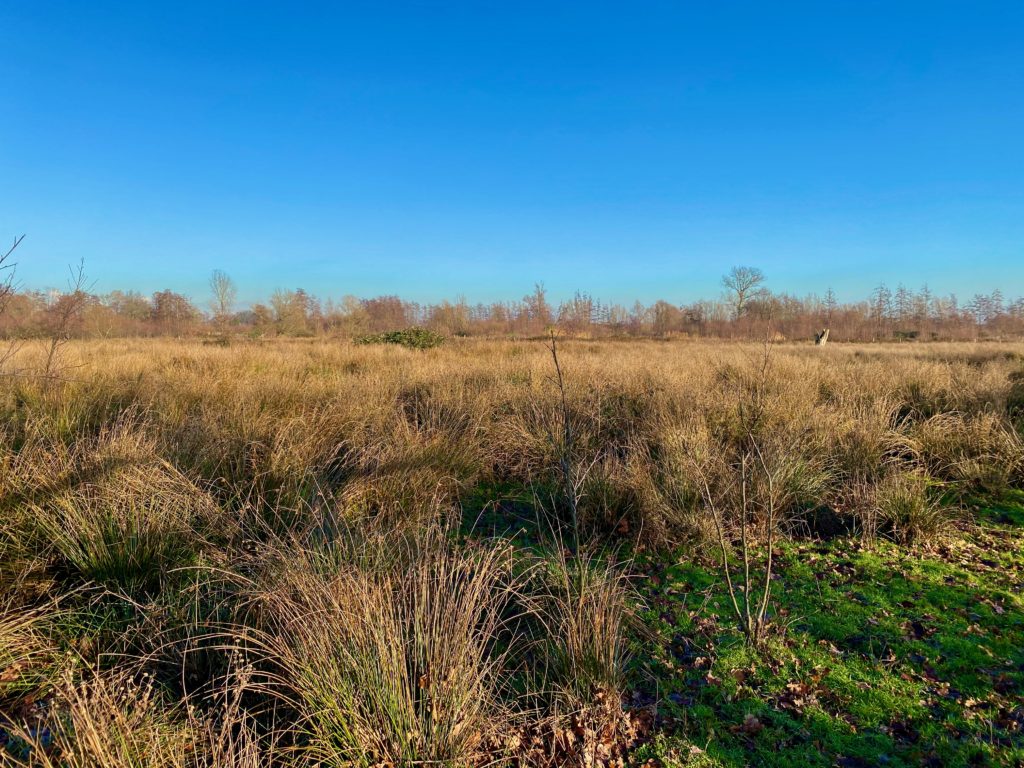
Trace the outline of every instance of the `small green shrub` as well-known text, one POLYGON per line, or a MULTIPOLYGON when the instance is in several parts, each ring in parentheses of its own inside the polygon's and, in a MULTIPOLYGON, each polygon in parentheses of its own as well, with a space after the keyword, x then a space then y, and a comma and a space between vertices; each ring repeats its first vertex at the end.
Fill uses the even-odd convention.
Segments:
POLYGON ((356 344, 395 344, 414 349, 427 349, 439 346, 445 341, 444 336, 423 328, 413 327, 406 329, 362 336, 356 340, 356 344))

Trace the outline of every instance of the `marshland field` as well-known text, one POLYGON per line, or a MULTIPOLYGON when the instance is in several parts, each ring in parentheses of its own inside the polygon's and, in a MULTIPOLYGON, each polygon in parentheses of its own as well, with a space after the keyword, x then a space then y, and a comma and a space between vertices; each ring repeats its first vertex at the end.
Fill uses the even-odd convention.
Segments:
MULTIPOLYGON (((1024 342, 832 344, 630 340, 450 340, 431 350, 332 339, 80 339, 64 346, 59 376, 10 375, 0 382, 0 763, 11 766, 255 768, 259 766, 889 766, 1021 765, 1024 755, 1024 342)), ((47 348, 30 341, 17 348, 9 370, 43 370, 47 348)))

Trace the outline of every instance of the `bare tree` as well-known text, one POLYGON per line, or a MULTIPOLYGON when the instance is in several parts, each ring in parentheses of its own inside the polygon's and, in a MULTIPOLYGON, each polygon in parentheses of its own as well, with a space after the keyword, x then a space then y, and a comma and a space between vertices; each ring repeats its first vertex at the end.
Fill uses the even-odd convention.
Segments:
MULTIPOLYGON (((11 256, 23 240, 25 234, 15 238, 11 246, 0 258, 0 316, 4 313, 11 298, 16 290, 15 275, 16 264, 11 261, 11 256)), ((2 371, 7 362, 16 352, 18 348, 18 343, 12 341, 0 354, 0 371, 2 371)))
POLYGON ((838 302, 831 286, 827 290, 823 304, 826 315, 826 325, 830 327, 833 315, 838 306, 838 302))
POLYGON ((723 487, 716 493, 712 488, 708 471, 699 459, 694 463, 705 506, 711 513, 719 544, 722 570, 734 615, 747 642, 757 648, 762 648, 769 629, 768 611, 770 606, 775 554, 775 530, 784 500, 778 468, 773 468, 766 459, 760 435, 765 416, 772 359, 773 334, 769 326, 765 339, 759 370, 751 388, 738 400, 738 416, 743 432, 738 458, 728 464, 738 477, 721 478, 723 487), (759 519, 763 522, 765 556, 758 575, 754 553, 759 519), (739 562, 735 578, 730 555, 735 537, 735 517, 739 522, 739 562), (731 506, 735 514, 727 516, 725 505, 731 506), (760 493, 753 493, 759 484, 760 493))
POLYGON ((64 366, 63 349, 70 339, 74 322, 79 319, 89 298, 86 285, 87 281, 84 269, 84 261, 80 261, 77 267, 69 267, 70 275, 67 292, 58 295, 50 308, 49 340, 42 377, 48 383, 61 377, 61 372, 64 366))
POLYGON ((530 320, 535 322, 539 330, 543 330, 551 324, 553 319, 551 308, 547 300, 547 293, 543 283, 536 283, 533 293, 525 297, 523 301, 527 309, 528 315, 530 320))
POLYGON ((22 235, 15 238, 12 245, 0 258, 0 314, 4 310, 9 299, 16 289, 15 280, 14 281, 16 264, 10 260, 13 253, 26 236, 22 235))
POLYGON ((734 615, 747 642, 758 648, 763 643, 769 626, 768 619, 774 563, 774 530, 777 523, 775 476, 766 463, 756 440, 750 440, 752 451, 741 454, 738 467, 739 481, 738 513, 740 528, 740 553, 742 569, 738 576, 739 584, 734 580, 729 554, 731 548, 727 531, 725 516, 716 501, 704 470, 698 469, 705 504, 711 513, 718 539, 721 556, 721 569, 724 575, 734 615), (750 490, 755 472, 759 469, 762 473, 766 488, 762 504, 765 515, 766 553, 758 584, 757 575, 752 573, 756 501, 751 498, 750 490))
POLYGON ((179 335, 186 331, 198 317, 199 313, 188 298, 181 294, 167 289, 153 293, 148 316, 161 333, 175 335, 179 335))
MULTIPOLYGON (((582 419, 575 418, 569 405, 567 384, 558 354, 555 330, 550 330, 548 349, 552 358, 554 373, 552 379, 558 391, 558 406, 553 414, 543 414, 540 418, 545 425, 548 439, 555 453, 558 464, 558 472, 564 504, 568 515, 573 537, 573 547, 578 549, 580 542, 580 528, 579 511, 588 477, 598 462, 599 456, 595 454, 588 459, 579 444, 578 432, 582 419)), ((553 507, 557 507, 552 498, 553 507)))
POLYGON ((722 277, 722 284, 731 294, 735 317, 741 317, 749 300, 763 290, 762 285, 765 279, 763 272, 757 268, 742 266, 734 266, 727 275, 722 277))
POLYGON ((212 272, 209 285, 213 296, 211 304, 217 322, 222 325, 226 324, 227 319, 231 312, 237 296, 237 289, 231 278, 224 272, 218 269, 212 272))

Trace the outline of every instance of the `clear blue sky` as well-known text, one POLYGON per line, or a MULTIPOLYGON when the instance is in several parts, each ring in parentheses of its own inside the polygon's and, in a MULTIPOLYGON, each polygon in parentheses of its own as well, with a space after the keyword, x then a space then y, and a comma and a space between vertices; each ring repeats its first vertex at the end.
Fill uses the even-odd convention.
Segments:
POLYGON ((760 266, 776 291, 822 292, 831 284, 841 299, 857 299, 882 280, 962 294, 999 287, 1008 295, 1024 294, 1024 2, 678 2, 672 3, 88 2, 0 1, 0 235, 28 234, 19 256, 22 281, 32 287, 60 284, 69 262, 84 258, 98 290, 175 288, 202 298, 213 267, 233 275, 246 301, 286 286, 328 296, 394 293, 418 300, 518 298, 540 280, 559 298, 580 287, 605 300, 685 300, 718 294, 718 277, 734 263, 760 266))

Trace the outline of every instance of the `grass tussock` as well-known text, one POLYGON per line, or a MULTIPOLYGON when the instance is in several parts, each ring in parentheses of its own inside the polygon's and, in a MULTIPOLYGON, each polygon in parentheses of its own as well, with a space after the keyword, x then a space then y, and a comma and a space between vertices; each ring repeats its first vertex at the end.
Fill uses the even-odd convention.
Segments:
POLYGON ((260 596, 272 626, 265 645, 275 666, 282 670, 283 684, 299 706, 309 750, 322 765, 439 763, 465 765, 479 759, 486 740, 504 721, 500 691, 504 653, 493 646, 507 625, 506 609, 512 590, 509 551, 499 547, 464 550, 453 547, 439 529, 430 529, 410 539, 385 537, 360 543, 364 550, 346 567, 334 568, 332 553, 303 548, 281 558, 269 577, 271 587, 260 596))
POLYGON ((590 553, 572 557, 562 548, 548 561, 543 613, 547 623, 547 655, 550 661, 551 680, 562 707, 571 712, 588 706, 598 693, 612 701, 618 701, 625 689, 628 654, 626 631, 630 615, 630 597, 632 593, 624 568, 590 553))
POLYGON ((879 519, 883 528, 891 532, 897 541, 904 545, 937 544, 945 538, 956 518, 953 510, 941 500, 930 485, 928 478, 920 473, 903 473, 890 476, 876 489, 875 496, 879 519))
POLYGON ((175 723, 177 712, 162 702, 151 681, 116 675, 98 675, 79 685, 69 679, 61 688, 56 703, 56 712, 44 731, 52 741, 45 749, 34 749, 34 755, 42 764, 72 768, 132 768, 156 765, 161 766, 184 765, 193 746, 188 730, 175 723))
POLYGON ((48 626, 56 614, 53 606, 27 607, 19 605, 12 595, 0 598, 0 704, 12 705, 28 696, 43 693, 53 677, 58 666, 57 651, 49 637, 48 626))
POLYGON ((151 677, 118 670, 103 672, 92 670, 81 676, 63 673, 46 710, 30 719, 3 723, 8 740, 6 751, 0 755, 0 764, 16 767, 51 768, 254 768, 266 764, 271 752, 263 748, 250 722, 238 706, 237 691, 226 690, 216 709, 202 714, 193 705, 179 705, 167 700, 151 677))
POLYGON ((43 503, 29 506, 35 534, 51 546, 62 564, 87 582, 130 595, 154 595, 178 570, 194 565, 202 548, 214 536, 223 536, 227 522, 215 503, 183 475, 164 461, 150 466, 118 469, 96 484, 82 484, 43 503))

